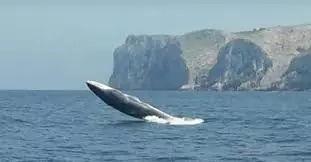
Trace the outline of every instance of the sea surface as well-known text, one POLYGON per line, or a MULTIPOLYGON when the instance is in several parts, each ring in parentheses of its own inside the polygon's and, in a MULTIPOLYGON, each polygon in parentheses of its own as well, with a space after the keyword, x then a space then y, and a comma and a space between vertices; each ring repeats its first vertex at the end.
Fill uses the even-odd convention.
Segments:
POLYGON ((173 125, 154 122, 142 121, 125 115, 106 105, 90 91, 0 91, 0 161, 31 161, 90 162, 105 161, 111 162, 118 161, 161 161, 165 162, 174 161, 248 161, 286 162, 311 161, 311 92, 202 92, 146 91, 126 92, 138 97, 163 111, 175 116, 201 119, 205 122, 191 125, 173 125))

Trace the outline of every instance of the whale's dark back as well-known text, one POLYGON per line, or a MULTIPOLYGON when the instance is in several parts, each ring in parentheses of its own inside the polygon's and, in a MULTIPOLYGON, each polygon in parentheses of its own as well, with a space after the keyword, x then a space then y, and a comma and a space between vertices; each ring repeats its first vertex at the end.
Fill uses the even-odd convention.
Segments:
POLYGON ((93 82, 87 82, 88 87, 102 100, 108 105, 121 112, 133 117, 137 118, 142 119, 147 116, 156 116, 160 118, 167 119, 169 119, 173 117, 161 111, 146 103, 141 101, 136 97, 126 94, 118 90, 102 84, 93 82))
POLYGON ((150 105, 141 101, 137 98, 123 93, 118 90, 112 89, 114 90, 109 90, 103 93, 98 93, 97 96, 102 99, 105 103, 119 111, 133 117, 137 118, 142 119, 147 116, 156 116, 165 119, 171 118, 171 116, 161 111, 156 109, 150 105))

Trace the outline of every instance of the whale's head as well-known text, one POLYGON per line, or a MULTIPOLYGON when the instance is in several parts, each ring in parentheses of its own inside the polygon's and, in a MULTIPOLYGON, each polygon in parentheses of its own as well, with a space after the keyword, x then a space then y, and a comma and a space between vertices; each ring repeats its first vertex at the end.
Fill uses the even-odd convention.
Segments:
POLYGON ((108 90, 112 90, 113 88, 108 86, 95 81, 86 81, 87 86, 93 91, 93 88, 95 90, 96 89, 100 89, 102 91, 108 90))
POLYGON ((126 96, 122 93, 120 91, 108 86, 95 81, 87 81, 86 83, 89 89, 94 93, 101 99, 106 103, 111 106, 115 107, 119 107, 118 104, 122 104, 122 101, 126 101, 126 96), (117 103, 118 105, 116 105, 117 103))

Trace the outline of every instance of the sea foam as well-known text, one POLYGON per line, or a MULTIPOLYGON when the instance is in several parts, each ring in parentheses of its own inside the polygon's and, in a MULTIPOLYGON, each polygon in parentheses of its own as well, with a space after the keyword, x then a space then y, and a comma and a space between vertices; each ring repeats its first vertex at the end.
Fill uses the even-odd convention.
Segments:
POLYGON ((163 119, 156 116, 147 116, 143 119, 147 121, 147 122, 151 122, 161 124, 178 125, 195 125, 203 123, 205 121, 202 119, 197 118, 191 119, 193 118, 189 118, 181 117, 183 118, 175 117, 171 118, 173 119, 163 119))

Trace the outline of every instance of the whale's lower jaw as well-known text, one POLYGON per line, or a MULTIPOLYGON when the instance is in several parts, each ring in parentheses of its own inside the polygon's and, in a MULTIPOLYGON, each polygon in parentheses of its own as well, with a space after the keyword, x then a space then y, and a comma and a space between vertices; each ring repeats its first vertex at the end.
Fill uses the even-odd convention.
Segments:
POLYGON ((136 97, 126 94, 120 91, 106 85, 99 83, 95 81, 87 81, 86 83, 90 90, 94 93, 103 101, 110 106, 119 111, 123 113, 132 117, 145 120, 146 117, 151 116, 155 116, 162 119, 169 120, 174 118, 174 117, 166 113, 161 111, 150 105, 144 102, 143 102, 136 97))

